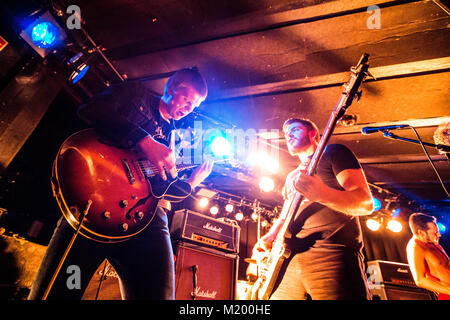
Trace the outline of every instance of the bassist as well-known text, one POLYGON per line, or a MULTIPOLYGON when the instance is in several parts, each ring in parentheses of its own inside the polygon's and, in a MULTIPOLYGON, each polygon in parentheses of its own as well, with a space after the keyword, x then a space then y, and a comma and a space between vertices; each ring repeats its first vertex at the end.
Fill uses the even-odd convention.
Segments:
POLYGON ((339 144, 332 144, 327 146, 317 168, 317 175, 308 176, 304 172, 319 142, 319 132, 315 124, 309 120, 291 118, 284 123, 283 128, 289 153, 299 158, 301 164, 288 175, 283 192, 285 204, 279 218, 266 235, 262 237, 253 250, 256 261, 266 254, 280 229, 286 215, 287 204, 296 191, 304 195, 305 199, 290 223, 285 241, 290 256, 283 264, 271 299, 292 299, 301 300, 305 299, 324 300, 351 299, 368 299, 369 295, 366 284, 362 251, 362 237, 358 216, 371 214, 373 207, 372 197, 363 171, 358 161, 349 149, 339 144))

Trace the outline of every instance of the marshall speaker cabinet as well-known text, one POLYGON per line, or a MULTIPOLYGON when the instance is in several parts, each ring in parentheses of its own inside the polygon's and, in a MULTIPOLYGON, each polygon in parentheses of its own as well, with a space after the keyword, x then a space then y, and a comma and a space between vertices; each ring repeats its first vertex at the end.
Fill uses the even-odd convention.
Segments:
POLYGON ((240 230, 238 225, 211 218, 189 210, 180 210, 175 212, 171 225, 171 234, 174 245, 175 261, 175 299, 180 300, 234 300, 236 296, 237 273, 238 267, 238 254, 240 230))
POLYGON ((431 292, 416 286, 408 264, 399 263, 379 260, 376 260, 367 262, 368 286, 374 300, 436 300, 435 295, 431 292))

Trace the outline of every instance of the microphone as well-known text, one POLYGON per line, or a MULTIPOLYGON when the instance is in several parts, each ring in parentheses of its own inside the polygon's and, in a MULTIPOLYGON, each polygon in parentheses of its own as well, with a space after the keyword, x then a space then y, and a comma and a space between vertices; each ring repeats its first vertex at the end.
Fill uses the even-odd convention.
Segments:
POLYGON ((388 126, 372 127, 364 127, 361 129, 361 133, 365 135, 370 135, 368 134, 374 133, 379 131, 392 130, 402 128, 411 127, 408 125, 392 125, 388 126))

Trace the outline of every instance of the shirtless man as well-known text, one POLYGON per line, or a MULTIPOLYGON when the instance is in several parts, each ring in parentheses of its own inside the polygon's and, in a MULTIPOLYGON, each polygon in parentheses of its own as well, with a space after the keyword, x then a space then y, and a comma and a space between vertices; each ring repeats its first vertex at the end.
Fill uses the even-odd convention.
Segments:
POLYGON ((439 244, 440 233, 436 222, 436 218, 422 213, 413 213, 409 219, 409 223, 413 236, 407 246, 407 256, 409 265, 413 276, 417 286, 439 293, 439 300, 450 300, 450 260, 444 250, 439 244))

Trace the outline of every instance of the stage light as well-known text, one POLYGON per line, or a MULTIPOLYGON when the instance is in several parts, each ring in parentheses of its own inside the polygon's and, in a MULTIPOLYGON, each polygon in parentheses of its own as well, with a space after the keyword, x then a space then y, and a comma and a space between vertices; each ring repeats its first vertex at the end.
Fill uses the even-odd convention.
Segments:
POLYGON ((268 221, 267 220, 263 220, 261 224, 262 227, 267 227, 268 225, 268 221))
POLYGON ((262 191, 267 192, 273 191, 274 189, 275 184, 272 178, 265 176, 266 177, 262 177, 259 183, 259 186, 262 191))
POLYGON ((210 146, 211 148, 212 153, 216 156, 221 157, 225 156, 230 155, 231 151, 231 143, 225 138, 221 136, 216 136, 212 141, 210 146))
POLYGON ((46 21, 42 21, 35 23, 32 27, 31 35, 31 39, 36 46, 40 48, 47 49, 53 47, 56 43, 59 36, 59 31, 53 23, 46 21))
POLYGON ((216 206, 212 206, 210 209, 210 213, 215 216, 216 215, 218 214, 219 210, 220 209, 216 206))
POLYGON ((234 207, 232 204, 228 203, 225 207, 225 210, 230 213, 233 211, 234 207))
POLYGON ((247 159, 246 161, 247 165, 251 167, 256 166, 268 171, 273 174, 277 173, 279 169, 279 164, 278 160, 264 153, 254 153, 256 154, 251 154, 247 159))
POLYGON ((208 198, 204 197, 202 197, 199 201, 199 206, 203 208, 204 208, 208 205, 209 201, 208 198))
POLYGON ((376 198, 373 198, 374 208, 373 212, 374 210, 374 212, 380 210, 382 208, 382 204, 380 200, 376 198))
POLYGON ((396 233, 401 232, 403 228, 402 224, 398 221, 393 219, 389 221, 386 228, 396 233))
POLYGON ((258 213, 254 212, 253 212, 251 216, 252 220, 256 222, 258 219, 258 213))
POLYGON ((238 211, 235 216, 235 219, 238 221, 242 221, 244 217, 244 214, 240 211, 238 211))
POLYGON ((437 223, 438 229, 440 234, 445 234, 447 230, 447 229, 446 225, 440 222, 437 223))
POLYGON ((89 68, 89 66, 84 63, 80 65, 72 72, 72 73, 69 78, 73 85, 74 84, 76 83, 84 77, 89 68))
POLYGON ((20 35, 43 59, 54 50, 62 46, 67 37, 64 29, 60 27, 49 11, 41 12, 43 11, 37 11, 20 23, 23 28, 20 35))
POLYGON ((68 73, 70 74, 69 79, 69 81, 73 84, 77 83, 77 82, 83 78, 89 69, 90 67, 85 63, 86 59, 87 59, 81 51, 67 61, 67 64, 69 69, 68 73))
POLYGON ((380 229, 381 225, 379 221, 375 219, 371 218, 366 221, 366 224, 367 228, 373 231, 378 231, 380 229))
POLYGON ((396 208, 398 209, 393 210, 392 218, 394 219, 398 217, 401 213, 401 209, 400 208, 396 208))

